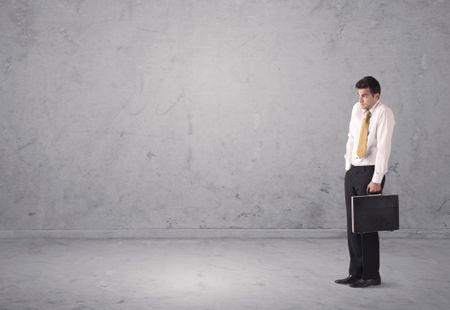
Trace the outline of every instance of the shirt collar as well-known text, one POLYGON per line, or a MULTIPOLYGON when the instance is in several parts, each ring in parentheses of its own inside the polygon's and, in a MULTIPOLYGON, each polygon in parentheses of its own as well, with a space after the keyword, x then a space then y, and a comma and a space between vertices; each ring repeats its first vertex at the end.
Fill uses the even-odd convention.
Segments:
MULTIPOLYGON (((369 110, 372 116, 373 114, 375 109, 379 106, 380 102, 380 99, 378 99, 378 101, 373 105, 371 109, 369 109, 369 110)), ((364 114, 366 113, 366 110, 361 108, 360 106, 360 111, 361 109, 363 115, 364 114)))
POLYGON ((380 100, 379 98, 378 101, 374 104, 370 110, 369 110, 372 115, 373 115, 374 110, 379 106, 380 100))

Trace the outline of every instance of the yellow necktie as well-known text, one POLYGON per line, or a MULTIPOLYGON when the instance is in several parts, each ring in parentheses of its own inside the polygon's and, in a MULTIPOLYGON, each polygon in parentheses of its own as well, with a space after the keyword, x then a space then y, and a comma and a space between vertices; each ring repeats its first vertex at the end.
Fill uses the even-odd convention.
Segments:
POLYGON ((366 156, 366 152, 368 135, 368 129, 370 121, 371 114, 370 111, 366 111, 365 118, 362 123, 361 128, 357 153, 357 154, 359 158, 363 158, 366 156))

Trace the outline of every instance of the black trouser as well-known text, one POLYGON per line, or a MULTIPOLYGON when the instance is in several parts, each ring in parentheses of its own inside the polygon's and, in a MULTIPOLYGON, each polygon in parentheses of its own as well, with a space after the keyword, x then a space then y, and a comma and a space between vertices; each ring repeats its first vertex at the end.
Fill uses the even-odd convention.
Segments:
MULTIPOLYGON (((351 210, 351 196, 367 195, 367 187, 373 176, 374 170, 374 166, 352 166, 345 175, 345 193, 347 220, 347 233, 350 258, 349 274, 364 279, 380 279, 379 268, 380 264, 379 241, 378 232, 360 234, 352 233, 351 210)), ((385 178, 383 178, 381 185, 382 190, 384 186, 385 178)))

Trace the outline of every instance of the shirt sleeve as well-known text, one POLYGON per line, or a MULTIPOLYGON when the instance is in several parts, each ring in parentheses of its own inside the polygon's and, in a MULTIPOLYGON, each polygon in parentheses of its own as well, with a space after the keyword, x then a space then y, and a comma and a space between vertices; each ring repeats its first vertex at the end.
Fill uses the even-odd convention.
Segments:
POLYGON ((344 156, 345 160, 345 170, 347 171, 350 169, 352 160, 352 155, 354 140, 354 138, 351 132, 351 126, 353 118, 353 116, 355 108, 353 107, 351 115, 350 123, 349 124, 348 137, 346 145, 346 152, 344 156))
POLYGON ((395 121, 393 112, 390 108, 386 108, 380 116, 379 121, 377 125, 377 131, 376 135, 377 143, 377 150, 375 162, 375 170, 372 178, 372 182, 377 183, 381 183, 384 176, 388 170, 388 163, 390 155, 391 149, 391 144, 393 132, 395 125, 395 121))

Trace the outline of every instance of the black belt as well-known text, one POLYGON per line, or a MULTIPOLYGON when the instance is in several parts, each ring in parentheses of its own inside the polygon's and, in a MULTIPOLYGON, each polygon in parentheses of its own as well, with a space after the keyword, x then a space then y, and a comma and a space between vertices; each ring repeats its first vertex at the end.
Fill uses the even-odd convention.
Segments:
POLYGON ((363 171, 373 170, 375 167, 374 165, 370 165, 358 166, 351 165, 351 169, 363 171))

